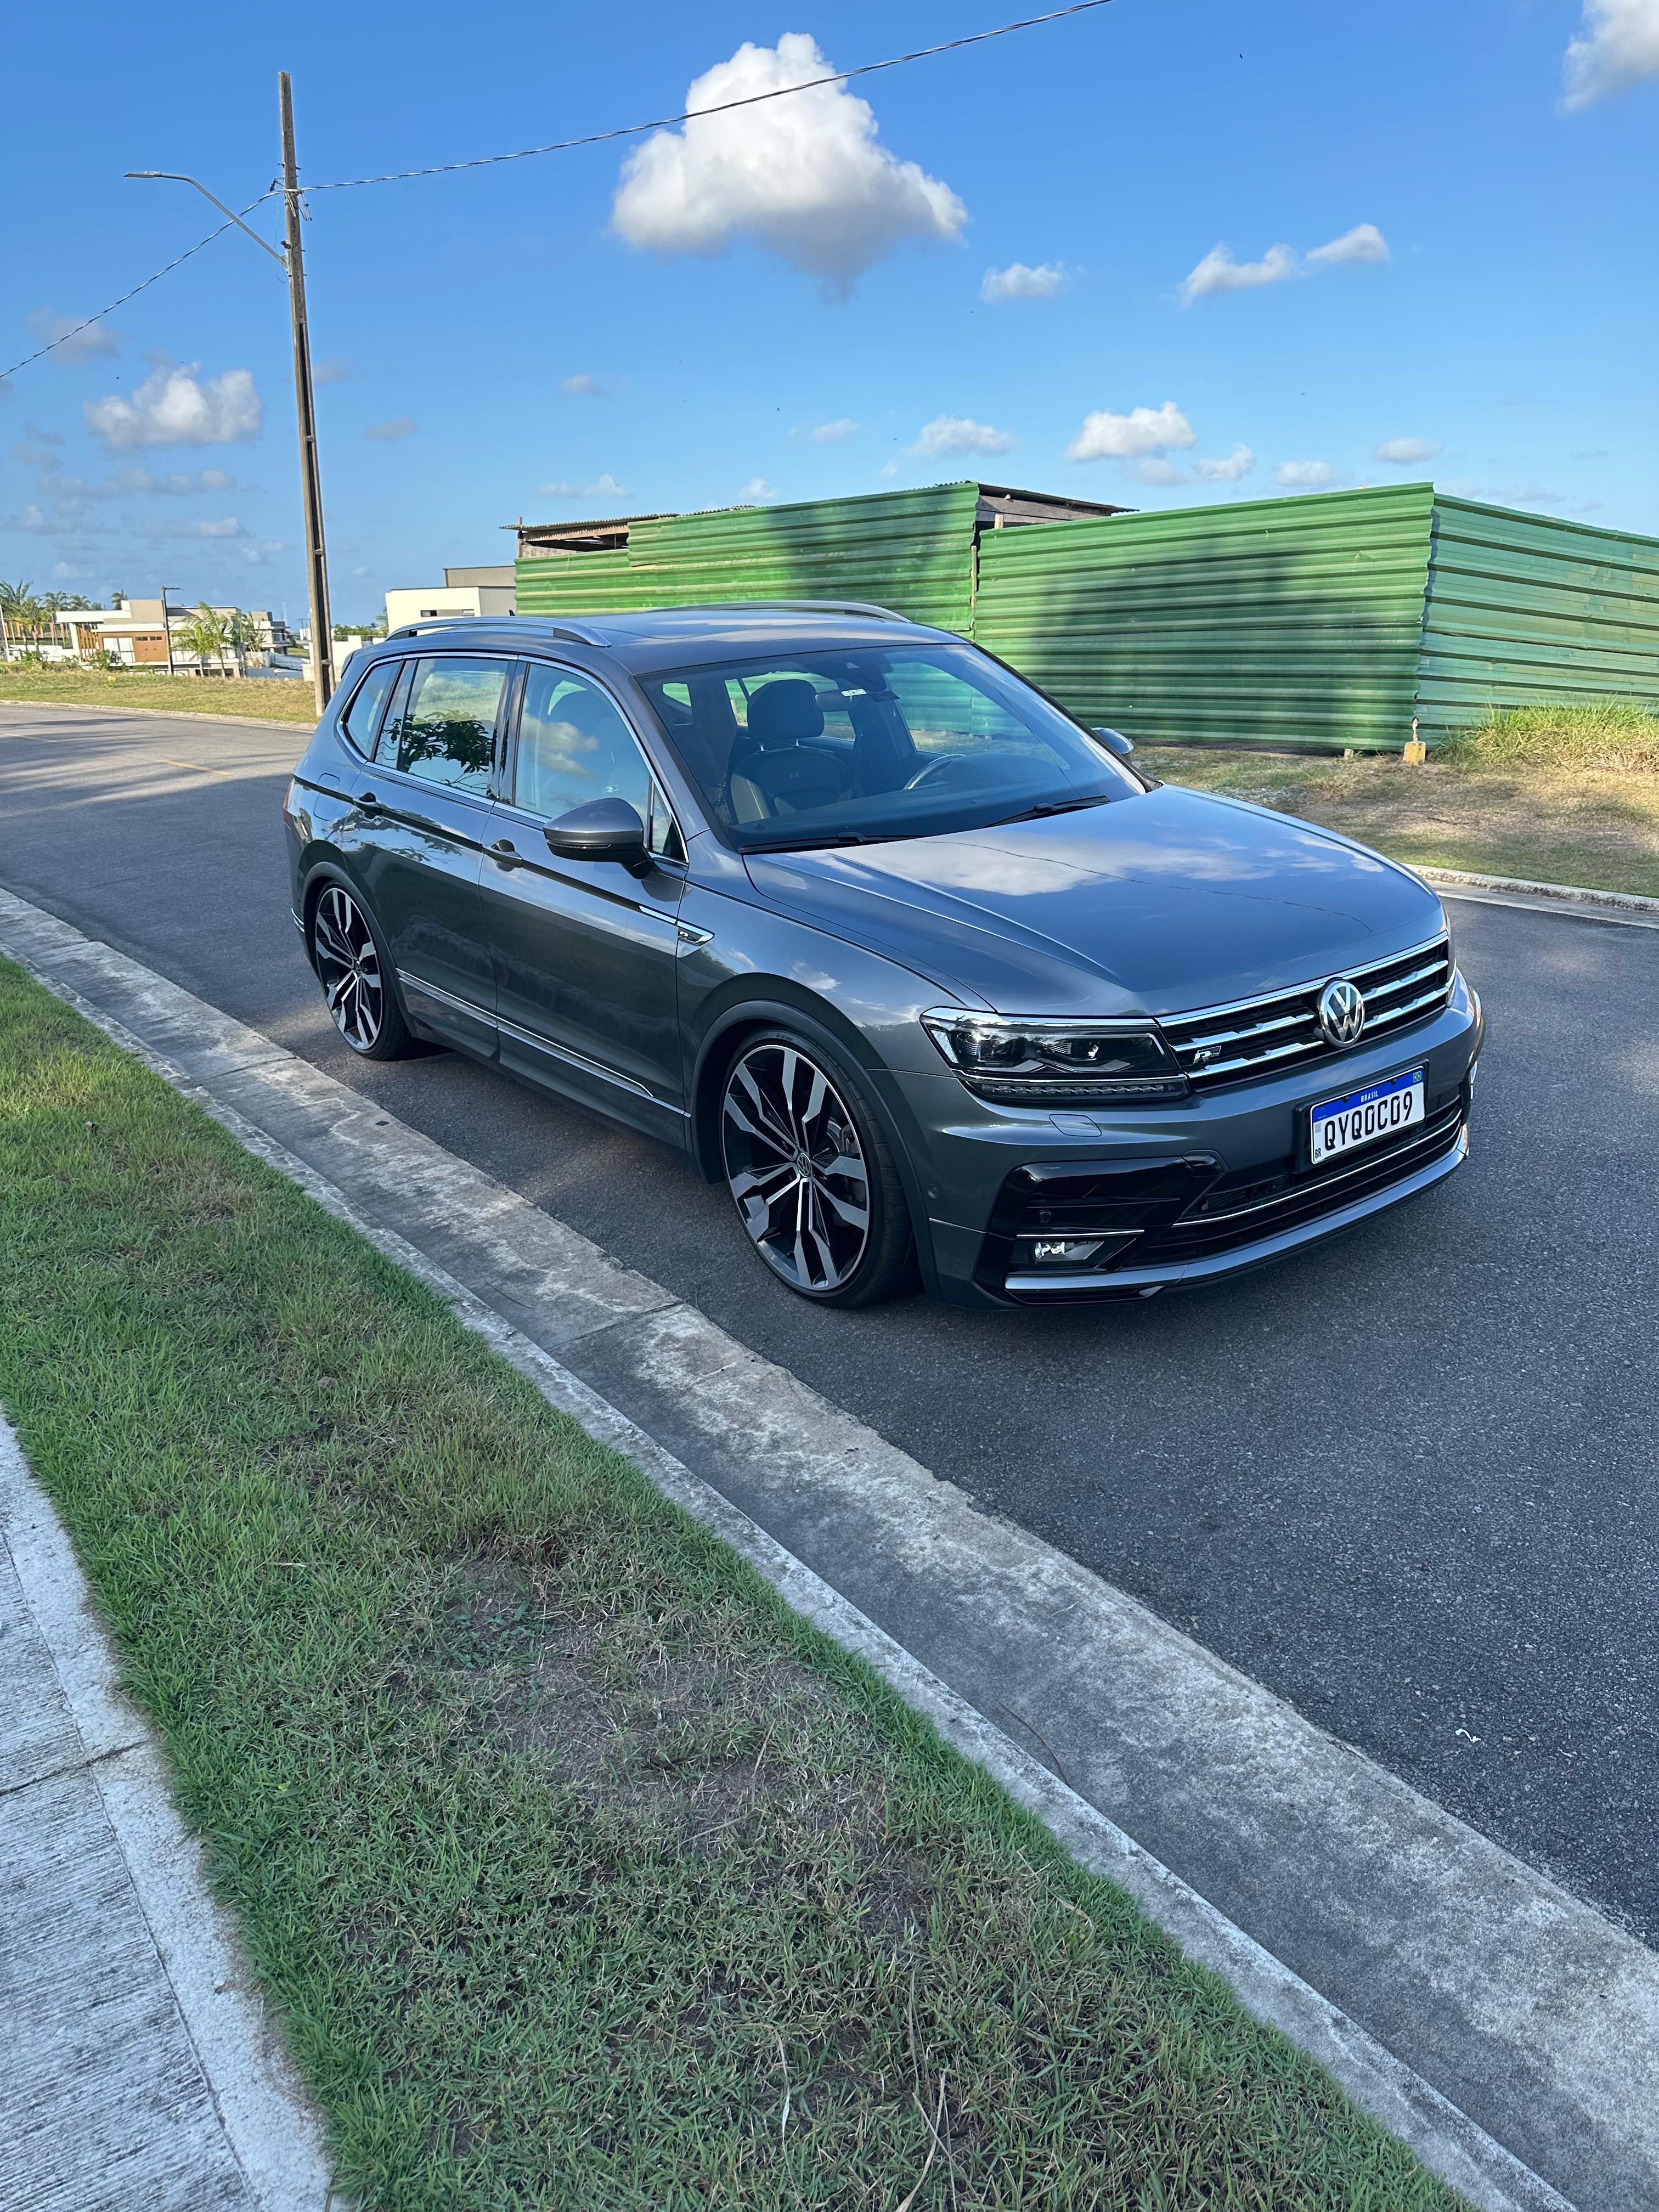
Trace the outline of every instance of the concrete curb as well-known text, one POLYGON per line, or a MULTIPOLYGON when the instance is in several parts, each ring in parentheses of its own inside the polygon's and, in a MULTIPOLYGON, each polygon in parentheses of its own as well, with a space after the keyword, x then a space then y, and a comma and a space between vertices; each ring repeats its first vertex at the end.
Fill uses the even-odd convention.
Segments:
POLYGON ((5 1622, 4 1824, 8 1929, 0 1971, 0 2046, 17 2040, 0 2070, 0 2205, 138 2206, 164 2212, 326 2212, 334 2197, 322 2124, 299 2082, 229 1914, 206 1886, 201 1846, 173 1806, 162 1744, 120 1692, 120 1668, 67 1535, 0 1415, 0 1568, 9 1563, 24 1613, 5 1622))
POLYGON ((1603 907, 1659 917, 1659 898, 1603 890, 1505 878, 1462 871, 1416 866, 1409 871, 1432 886, 1457 887, 1523 896, 1532 900, 1603 907))
MULTIPOLYGON (((1081 1861, 1120 1884, 1198 1960, 1227 1979, 1247 2008, 1319 2058, 1352 2095, 1486 2212, 1568 2212, 1568 2200, 1419 2074, 1151 1853, 752 1517, 501 1312, 524 1301, 511 1273, 517 1217, 530 1217, 555 1265, 536 1267, 543 1296, 583 1310, 565 1341, 589 1333, 614 1346, 631 1325, 647 1332, 678 1403, 712 1390, 742 1401, 735 1415, 751 1434, 769 1430, 776 1393, 812 1394, 508 1192, 487 1200, 484 1178, 380 1115, 373 1127, 405 1192, 427 1237, 458 1251, 439 1194, 446 1178, 492 1242, 492 1298, 486 1300, 396 1231, 360 1212, 338 1186, 219 1094, 221 1085, 268 1111, 276 1091, 313 1092, 338 1134, 362 1103, 264 1038, 22 902, 0 896, 0 940, 52 991, 203 1106, 243 1143, 444 1297, 454 1310, 594 1435, 632 1456, 662 1490, 750 1561, 796 1609, 873 1666, 958 1749, 983 1765, 1081 1861), (77 981, 113 989, 168 1048, 161 1051, 76 986, 77 981)), ((1130 1701, 1139 1659, 1200 1732, 1212 1724, 1197 1702, 1182 1708, 1182 1673, 1203 1681, 1235 1767, 1271 1735, 1279 1790, 1310 1845, 1322 1820, 1347 1833, 1399 1827, 1387 1853, 1429 1854, 1408 1875, 1425 1911, 1433 1857, 1452 1870, 1474 1851, 1487 1888, 1478 1899, 1443 1899, 1455 1925, 1476 1905, 1464 1938, 1471 1961, 1484 1957, 1493 1936, 1480 1931, 1496 1910, 1512 1953, 1525 1928, 1547 1942, 1571 1942, 1576 1973, 1592 1973, 1614 1994, 1620 1960, 1635 1960, 1638 1981, 1651 1959, 1583 1906, 1328 1739, 1314 1768, 1291 1743, 1315 1735, 1267 1694, 1047 1547, 976 1516, 957 1495, 820 1401, 797 1409, 819 1428, 808 1475, 826 1498, 847 1461, 884 1455, 891 1466, 842 1475, 843 1484, 880 1489, 918 1537, 946 1604, 957 1583, 982 1614, 1001 1572, 1036 1609, 1063 1618, 1067 1645, 1094 1680, 1114 1678, 1130 1701), (1116 1654, 1089 1624, 1091 1607, 1111 1612, 1116 1654)), ((1482 1984, 1481 2003, 1540 2029, 1552 1999, 1527 1964, 1514 1990, 1482 1984)), ((1626 2038, 1637 2034, 1647 1999, 1632 1987, 1626 2038)), ((1390 1933, 1380 1925, 1363 1939, 1379 1966, 1390 1933)), ((1607 2054, 1586 2051, 1605 2101, 1607 2054)), ((1602 2123, 1584 2110, 1581 2127, 1594 2135, 1602 2123)))

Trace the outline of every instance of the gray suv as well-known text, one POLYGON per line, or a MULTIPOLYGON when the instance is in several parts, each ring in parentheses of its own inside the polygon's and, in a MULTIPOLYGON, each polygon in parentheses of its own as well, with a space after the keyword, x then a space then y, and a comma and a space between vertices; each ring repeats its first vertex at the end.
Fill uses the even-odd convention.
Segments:
POLYGON ((341 1036, 362 1056, 391 1059, 423 1042, 455 1047, 664 1139, 728 1190, 755 1253, 788 1288, 818 1304, 865 1305, 919 1274, 931 1294, 974 1306, 1114 1300, 1215 1279, 1287 1254, 1440 1182, 1462 1161, 1482 1013, 1455 965, 1440 902, 1411 873, 1333 832, 1143 775, 1115 732, 1089 730, 983 650, 868 605, 759 603, 552 621, 419 624, 358 655, 296 770, 285 806, 295 919, 341 1036))

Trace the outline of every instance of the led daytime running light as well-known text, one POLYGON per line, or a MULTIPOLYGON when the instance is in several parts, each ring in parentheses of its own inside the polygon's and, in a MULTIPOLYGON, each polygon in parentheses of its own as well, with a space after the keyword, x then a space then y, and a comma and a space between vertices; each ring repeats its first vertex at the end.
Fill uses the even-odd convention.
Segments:
POLYGON ((938 1050, 965 1083, 982 1096, 1010 1102, 1078 1103, 1118 1097, 1185 1094, 1186 1078, 1155 1024, 1148 1022, 1009 1017, 976 1013, 964 1009, 939 1009, 923 1014, 923 1024, 938 1050))

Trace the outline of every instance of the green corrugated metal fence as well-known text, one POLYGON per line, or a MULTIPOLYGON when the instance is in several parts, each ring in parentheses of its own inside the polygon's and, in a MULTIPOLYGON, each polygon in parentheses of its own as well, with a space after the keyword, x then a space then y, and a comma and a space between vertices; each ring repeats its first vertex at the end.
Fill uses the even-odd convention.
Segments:
POLYGON ((982 520, 975 483, 859 498, 649 519, 631 524, 623 549, 541 553, 517 562, 519 611, 555 617, 751 597, 872 599, 918 621, 975 637, 1089 721, 1111 723, 1143 742, 1249 743, 1295 748, 1397 748, 1409 738, 1414 715, 1430 741, 1501 706, 1611 696, 1659 708, 1659 541, 1437 495, 1428 483, 991 529, 982 520))
POLYGON ((848 598, 877 602, 924 623, 967 633, 971 624, 977 483, 965 483, 894 494, 665 517, 633 524, 622 551, 546 553, 517 562, 518 605, 520 614, 571 615, 750 598, 848 598))
POLYGON ((1111 723, 1139 741, 1243 741, 1310 746, 1386 744, 1409 730, 1428 573, 1431 492, 1426 485, 1145 514, 986 533, 981 541, 975 637, 1090 721, 1111 723))
POLYGON ((1419 664, 1417 709, 1424 734, 1431 738, 1511 705, 1618 697, 1659 709, 1659 541, 1437 495, 1429 586, 1419 664))

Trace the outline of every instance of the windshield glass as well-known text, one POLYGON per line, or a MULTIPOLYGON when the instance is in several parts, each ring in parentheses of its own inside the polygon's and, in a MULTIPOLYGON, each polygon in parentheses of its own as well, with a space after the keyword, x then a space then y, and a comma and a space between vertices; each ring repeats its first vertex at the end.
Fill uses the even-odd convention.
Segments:
POLYGON ((929 836, 1132 796, 1143 787, 1103 746, 1018 678, 967 646, 933 645, 773 651, 765 659, 726 662, 641 678, 646 693, 711 811, 739 849, 758 850, 929 836))

